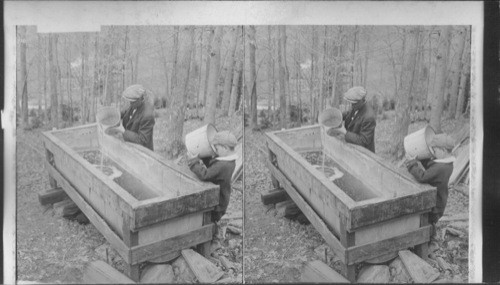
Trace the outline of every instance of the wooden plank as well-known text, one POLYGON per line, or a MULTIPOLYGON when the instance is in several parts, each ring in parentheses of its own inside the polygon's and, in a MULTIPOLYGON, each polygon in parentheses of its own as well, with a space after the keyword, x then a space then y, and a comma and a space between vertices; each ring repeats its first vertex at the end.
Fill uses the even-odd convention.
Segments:
POLYGON ((355 239, 355 244, 358 245, 368 244, 373 242, 382 240, 396 236, 419 229, 421 225, 420 224, 420 214, 412 214, 392 219, 378 223, 359 228, 355 230, 356 234, 355 239))
POLYGON ((212 188, 206 190, 201 192, 193 193, 189 195, 177 197, 172 199, 157 198, 139 202, 135 208, 135 219, 133 224, 131 224, 132 229, 136 229, 170 219, 192 213, 203 211, 216 206, 219 204, 219 186, 212 184, 212 188))
POLYGON ((290 198, 286 191, 282 188, 275 188, 261 193, 261 200, 264 205, 275 204, 286 200, 290 198))
POLYGON ((404 234, 388 239, 369 244, 351 247, 346 249, 346 257, 348 264, 353 264, 361 262, 365 260, 372 259, 390 252, 404 249, 430 241, 430 236, 431 226, 425 226, 415 231, 404 234))
POLYGON ((186 249, 181 251, 182 255, 186 261, 189 267, 195 275, 200 283, 212 283, 216 281, 221 278, 225 273, 208 260, 201 255, 197 253, 191 249, 186 249))
POLYGON ((300 282, 309 283, 349 283, 349 280, 348 280, 324 263, 318 260, 314 260, 306 263, 302 271, 301 278, 300 282))
POLYGON ((137 284, 135 282, 105 262, 100 260, 89 263, 85 268, 83 274, 83 283, 90 284, 137 284))
POLYGON ((195 212, 153 224, 146 227, 142 227, 138 232, 138 244, 147 244, 166 239, 173 237, 180 234, 192 231, 192 230, 200 228, 203 224, 203 212, 195 212))
POLYGON ((41 205, 45 205, 52 204, 59 202, 69 197, 67 195, 62 188, 58 187, 57 188, 53 188, 49 189, 43 191, 38 194, 38 198, 41 205))
POLYGON ((106 239, 111 245, 120 255, 126 262, 129 262, 130 258, 129 254, 130 250, 124 243, 117 234, 113 231, 102 217, 88 204, 74 187, 57 171, 54 167, 47 163, 46 166, 48 169, 51 176, 55 178, 58 182, 65 190, 68 195, 72 200, 80 209, 97 229, 106 239))
MULTIPOLYGON (((202 218, 203 218, 202 223, 203 226, 210 225, 214 226, 213 227, 213 232, 216 232, 217 230, 214 223, 212 221, 212 210, 204 212, 202 218)), ((204 243, 198 245, 197 248, 198 252, 204 256, 209 257, 210 257, 210 254, 211 240, 204 243)))
POLYGON ((213 231, 213 224, 208 224, 210 225, 203 226, 198 229, 173 237, 169 239, 143 245, 139 245, 131 248, 130 254, 131 264, 135 264, 159 257, 170 253, 174 251, 191 247, 210 240, 212 239, 213 231))
POLYGON ((85 125, 46 132, 51 134, 73 150, 82 149, 97 148, 99 147, 99 143, 97 135, 97 124, 89 124, 85 125))
POLYGON ((436 194, 437 190, 434 188, 427 191, 395 198, 389 200, 381 201, 354 207, 351 210, 350 221, 348 224, 348 229, 352 231, 353 230, 367 225, 379 223, 391 219, 415 213, 429 211, 436 205, 436 194))
POLYGON ((410 275, 415 283, 430 283, 438 278, 440 274, 430 265, 413 253, 408 250, 401 250, 398 254, 410 275))
POLYGON ((268 167, 272 174, 281 184, 302 212, 308 219, 315 228, 325 240, 335 253, 341 260, 345 260, 345 249, 340 242, 334 235, 322 219, 318 215, 314 210, 302 197, 296 189, 286 177, 275 167, 268 161, 267 162, 268 167))
POLYGON ((286 142, 289 147, 297 151, 313 150, 317 149, 318 150, 322 150, 322 143, 321 138, 320 129, 318 125, 314 125, 312 126, 308 126, 296 128, 289 129, 282 131, 277 131, 268 133, 266 134, 271 134, 282 141, 286 142))

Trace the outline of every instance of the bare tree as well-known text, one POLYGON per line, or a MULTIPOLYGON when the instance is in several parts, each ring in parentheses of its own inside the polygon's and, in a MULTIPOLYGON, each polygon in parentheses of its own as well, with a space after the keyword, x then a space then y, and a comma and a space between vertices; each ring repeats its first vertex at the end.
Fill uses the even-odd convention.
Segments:
POLYGON ((57 66, 56 62, 57 54, 54 54, 54 49, 57 44, 58 36, 55 34, 49 34, 49 55, 50 77, 51 99, 51 116, 52 126, 58 128, 59 126, 58 90, 57 85, 57 66))
POLYGON ((315 124, 317 117, 318 110, 317 109, 316 98, 314 93, 314 89, 315 83, 314 83, 316 75, 317 55, 318 41, 318 37, 316 27, 312 26, 311 29, 312 29, 311 33, 312 39, 311 44, 312 42, 311 51, 311 57, 310 72, 309 85, 311 116, 310 121, 311 119, 311 124, 315 124))
POLYGON ((280 122, 281 128, 286 128, 288 121, 288 117, 285 115, 287 114, 286 109, 287 108, 286 103, 286 94, 285 87, 286 89, 285 80, 285 62, 286 58, 284 54, 284 47, 286 43, 286 26, 279 26, 278 29, 279 34, 278 37, 279 42, 278 49, 278 55, 279 77, 279 83, 280 97, 279 95, 280 101, 280 122))
MULTIPOLYGON (((194 47, 195 30, 193 26, 190 26, 186 28, 187 30, 189 39, 185 43, 182 49, 184 53, 181 64, 179 67, 179 78, 183 81, 178 86, 177 84, 173 92, 172 103, 172 114, 168 132, 171 136, 172 140, 168 152, 174 158, 180 154, 184 148, 183 137, 183 130, 188 91, 188 85, 190 81, 191 60, 194 47)), ((177 26, 176 32, 178 36, 179 33, 179 28, 177 26)))
POLYGON ((462 69, 460 77, 459 92, 458 94, 457 105, 455 112, 455 119, 459 119, 463 114, 465 98, 466 83, 467 83, 470 73, 470 32, 467 28, 466 31, 465 37, 466 43, 466 47, 464 48, 461 60, 462 62, 462 69))
POLYGON ((28 77, 26 56, 27 46, 26 41, 27 43, 26 32, 26 26, 18 26, 18 34, 20 42, 20 65, 21 69, 20 74, 20 80, 18 80, 21 86, 21 99, 22 104, 21 108, 22 120, 23 127, 26 128, 28 125, 28 77))
POLYGON ((207 46, 207 53, 206 66, 205 71, 206 69, 205 76, 204 89, 203 104, 206 108, 207 104, 206 98, 207 100, 208 85, 210 72, 210 68, 212 55, 212 44, 214 39, 215 33, 215 28, 211 27, 209 29, 209 34, 207 46))
POLYGON ((444 101, 444 95, 446 83, 447 75, 447 67, 451 33, 451 26, 445 26, 440 29, 440 44, 438 49, 438 53, 436 57, 436 80, 437 86, 435 95, 432 104, 430 123, 431 127, 435 130, 436 134, 441 132, 441 117, 443 109, 444 101))
POLYGON ((451 86, 449 90, 449 100, 448 117, 451 118, 455 117, 457 106, 458 97, 460 81, 460 76, 463 62, 462 59, 463 52, 466 40, 466 27, 458 27, 456 30, 456 35, 458 42, 458 47, 456 51, 452 60, 452 64, 450 69, 451 73, 450 75, 451 79, 451 86))
POLYGON ((208 85, 207 101, 204 118, 204 123, 215 123, 216 106, 216 102, 218 95, 218 84, 220 64, 220 49, 222 38, 223 30, 223 26, 219 26, 215 29, 215 33, 210 54, 210 67, 208 85))
POLYGON ((235 62, 235 53, 238 42, 238 36, 237 27, 232 27, 230 33, 230 39, 229 56, 224 83, 223 98, 221 106, 222 112, 222 116, 227 116, 229 107, 231 94, 232 80, 233 73, 235 62))
POLYGON ((396 122, 397 120, 396 128, 393 133, 391 141, 393 142, 392 153, 397 159, 403 158, 404 152, 403 141, 408 132, 408 128, 410 124, 409 108, 410 108, 412 99, 415 92, 416 77, 415 72, 419 34, 419 27, 405 27, 405 50, 406 58, 403 65, 399 89, 400 91, 396 97, 397 101, 396 108, 396 122))
MULTIPOLYGON (((230 98, 229 111, 228 113, 230 117, 234 114, 238 100, 237 100, 240 81, 242 76, 244 59, 243 48, 243 43, 236 48, 238 48, 238 52, 236 58, 237 63, 235 64, 237 67, 234 73, 232 83, 231 100, 230 98)), ((238 34, 241 35, 241 27, 239 27, 238 30, 238 34)))
POLYGON ((257 93, 256 62, 255 58, 256 48, 256 31, 255 26, 248 26, 247 31, 248 40, 247 41, 248 45, 249 63, 250 72, 249 77, 248 86, 250 89, 250 113, 251 121, 250 128, 255 129, 258 127, 257 122, 257 93))
POLYGON ((273 26, 270 25, 267 27, 268 35, 267 41, 268 45, 268 59, 267 63, 268 91, 268 118, 271 118, 271 104, 273 107, 273 111, 275 106, 275 104, 271 102, 275 102, 275 88, 274 67, 275 63, 274 56, 274 44, 273 46, 274 41, 272 41, 272 30, 273 26))
MULTIPOLYGON (((174 43, 173 41, 172 54, 172 69, 170 87, 170 95, 172 99, 176 96, 172 92, 177 88, 177 62, 179 47, 179 26, 174 26, 173 37, 174 43)), ((172 100, 170 106, 171 109, 174 106, 173 103, 174 100, 172 100)))

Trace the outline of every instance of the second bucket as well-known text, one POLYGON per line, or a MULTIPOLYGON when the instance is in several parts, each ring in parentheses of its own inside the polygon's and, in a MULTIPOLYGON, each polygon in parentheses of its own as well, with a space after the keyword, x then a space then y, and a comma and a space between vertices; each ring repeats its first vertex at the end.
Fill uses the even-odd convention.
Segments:
POLYGON ((435 134, 433 128, 428 125, 427 126, 419 130, 408 135, 404 139, 404 146, 405 152, 412 156, 416 156, 416 158, 420 160, 425 159, 431 158, 435 155, 432 149, 429 145, 432 139, 435 134))
POLYGON ((212 146, 211 142, 218 130, 212 124, 208 124, 187 134, 185 137, 185 144, 188 151, 192 154, 197 154, 201 158, 211 157, 211 156, 215 155, 215 151, 212 146))

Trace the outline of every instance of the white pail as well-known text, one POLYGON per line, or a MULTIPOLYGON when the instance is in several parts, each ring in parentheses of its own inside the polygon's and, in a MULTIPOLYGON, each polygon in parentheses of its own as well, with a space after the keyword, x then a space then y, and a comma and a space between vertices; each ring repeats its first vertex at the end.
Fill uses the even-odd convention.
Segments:
POLYGON ((434 156, 434 152, 429 145, 432 139, 435 134, 434 130, 428 124, 427 126, 419 130, 408 135, 404 139, 404 146, 405 152, 412 156, 416 156, 416 158, 420 160, 425 159, 431 158, 434 156))
POLYGON ((120 121, 120 113, 117 107, 111 106, 107 107, 103 107, 99 109, 98 110, 96 116, 96 121, 103 126, 104 129, 118 125, 120 121))
POLYGON ((217 132, 216 128, 212 124, 208 124, 187 134, 185 137, 185 144, 188 151, 192 154, 199 154, 200 158, 210 157, 215 155, 215 150, 211 144, 211 142, 217 132))

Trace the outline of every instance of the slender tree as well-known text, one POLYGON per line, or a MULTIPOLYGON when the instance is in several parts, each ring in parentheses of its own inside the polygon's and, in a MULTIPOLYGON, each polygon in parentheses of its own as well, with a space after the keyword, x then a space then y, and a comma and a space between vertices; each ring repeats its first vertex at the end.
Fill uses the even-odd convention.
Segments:
POLYGON ((249 75, 248 87, 250 90, 250 112, 251 122, 250 127, 255 130, 258 126, 257 117, 257 86, 256 61, 255 57, 256 53, 256 31, 255 26, 248 26, 247 31, 248 40, 247 41, 248 45, 249 63, 250 72, 249 75))
POLYGON ((440 44, 438 49, 438 53, 436 57, 436 82, 437 86, 434 98, 432 104, 431 116, 430 121, 430 125, 436 133, 441 133, 441 117, 443 109, 444 101, 444 95, 447 77, 447 67, 449 50, 450 46, 451 28, 450 26, 443 26, 440 30, 440 44))
POLYGON ((206 108, 207 104, 207 98, 208 86, 210 71, 211 62, 210 62, 212 58, 212 45, 214 38, 215 34, 215 30, 214 26, 209 28, 209 33, 207 47, 207 54, 205 78, 204 87, 203 104, 206 108))
POLYGON ((278 58, 279 76, 279 80, 280 116, 280 122, 281 128, 286 128, 288 123, 288 117, 285 115, 287 114, 286 107, 287 109, 286 102, 286 94, 285 87, 286 89, 285 75, 286 77, 285 70, 285 62, 286 58, 284 54, 284 47, 286 43, 286 27, 282 25, 277 28, 279 33, 278 38, 279 43, 278 46, 278 58))
POLYGON ((50 77, 51 101, 51 118, 52 126, 59 129, 59 117, 58 98, 57 77, 57 66, 56 62, 57 54, 54 54, 55 46, 57 44, 58 36, 55 34, 49 34, 49 55, 50 77))
POLYGON ((267 41, 268 45, 267 66, 267 73, 268 81, 267 79, 268 87, 268 118, 271 118, 271 106, 273 105, 272 102, 274 102, 275 94, 275 89, 274 66, 274 47, 272 39, 272 32, 273 26, 269 25, 267 28, 268 36, 267 41))
POLYGON ((460 77, 463 62, 462 59, 463 52, 466 40, 466 31, 465 27, 457 27, 456 30, 456 35, 458 43, 458 47, 452 59, 452 64, 450 69, 451 75, 450 73, 451 81, 451 86, 449 90, 449 103, 448 118, 454 118, 456 112, 459 93, 460 77))
MULTIPOLYGON (((235 64, 237 67, 234 73, 232 84, 231 96, 229 108, 229 113, 228 111, 229 116, 232 116, 235 112, 238 100, 238 96, 239 88, 243 70, 244 57, 243 50, 243 43, 241 43, 237 48, 238 50, 236 58, 237 63, 235 64)), ((240 26, 238 29, 238 33, 241 37, 241 32, 242 28, 240 26)))
POLYGON ((18 30, 20 42, 20 66, 21 64, 20 80, 17 82, 20 82, 22 87, 21 88, 22 105, 21 110, 23 127, 26 128, 28 125, 28 77, 26 56, 27 50, 26 26, 18 26, 18 30))
POLYGON ((316 75, 317 56, 318 42, 318 37, 316 27, 312 25, 311 29, 312 29, 311 33, 312 39, 311 44, 312 42, 311 51, 311 60, 310 71, 309 86, 311 113, 311 124, 315 124, 318 112, 317 108, 316 99, 314 92, 315 83, 314 83, 316 75))
MULTIPOLYGON (((171 63, 172 61, 172 71, 171 75, 170 92, 170 97, 173 98, 176 96, 172 93, 177 87, 177 62, 179 47, 179 26, 174 26, 173 37, 173 42, 172 55, 171 53, 172 58, 171 63)), ((171 100, 171 103, 170 108, 174 107, 173 102, 175 100, 171 100)))
POLYGON ((463 114, 465 98, 466 83, 467 83, 470 73, 470 33, 469 29, 466 29, 465 39, 466 41, 466 47, 464 48, 461 60, 463 64, 462 65, 462 69, 460 77, 459 92, 458 94, 457 105, 455 112, 455 119, 459 119, 463 114))
POLYGON ((236 47, 238 43, 238 36, 237 27, 232 27, 230 31, 230 38, 229 57, 226 70, 223 93, 223 98, 221 106, 222 112, 222 116, 227 116, 230 102, 233 72, 235 63, 235 55, 236 47))
POLYGON ((223 26, 219 26, 215 28, 215 33, 210 54, 210 67, 208 85, 207 101, 204 118, 204 122, 208 124, 209 123, 215 124, 216 106, 216 102, 218 95, 219 91, 218 84, 220 64, 220 50, 222 38, 223 30, 223 26))

